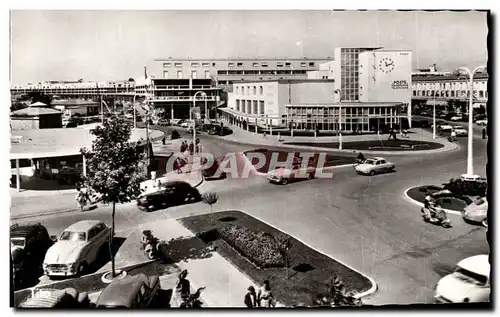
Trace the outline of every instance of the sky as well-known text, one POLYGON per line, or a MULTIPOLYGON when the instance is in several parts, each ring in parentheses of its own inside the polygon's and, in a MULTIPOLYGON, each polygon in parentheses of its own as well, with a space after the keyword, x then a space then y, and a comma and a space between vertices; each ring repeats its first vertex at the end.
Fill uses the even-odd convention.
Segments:
POLYGON ((143 66, 151 64, 154 58, 204 58, 303 57, 316 58, 333 57, 334 48, 344 46, 382 46, 387 49, 409 49, 413 51, 413 68, 424 68, 435 63, 439 69, 453 70, 461 66, 473 67, 487 63, 487 17, 485 12, 450 12, 346 11, 172 11, 69 11, 17 11, 11 11, 11 84, 35 83, 48 80, 76 80, 82 78, 86 81, 103 80, 121 80, 143 75, 143 66))

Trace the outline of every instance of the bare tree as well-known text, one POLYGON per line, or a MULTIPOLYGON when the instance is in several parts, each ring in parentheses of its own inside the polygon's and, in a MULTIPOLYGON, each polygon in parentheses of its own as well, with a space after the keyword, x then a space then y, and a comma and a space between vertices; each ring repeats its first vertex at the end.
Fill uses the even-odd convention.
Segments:
POLYGON ((217 193, 213 192, 209 192, 202 195, 202 201, 210 206, 212 212, 212 206, 216 203, 217 203, 219 197, 217 193))

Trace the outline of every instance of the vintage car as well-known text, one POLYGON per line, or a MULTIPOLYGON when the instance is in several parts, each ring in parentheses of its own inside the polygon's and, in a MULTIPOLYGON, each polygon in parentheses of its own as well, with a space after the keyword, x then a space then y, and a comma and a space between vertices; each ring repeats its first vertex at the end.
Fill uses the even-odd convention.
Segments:
POLYGON ((478 125, 481 125, 486 126, 488 124, 488 120, 486 119, 479 119, 481 120, 476 120, 476 122, 474 122, 478 125))
POLYGON ((468 135, 468 131, 465 127, 457 125, 453 127, 454 132, 455 130, 456 136, 466 136, 468 135))
POLYGON ((29 225, 21 225, 15 224, 10 227, 10 233, 11 255, 13 263, 13 274, 14 288, 17 289, 21 288, 27 280, 33 279, 37 280, 39 276, 43 274, 42 265, 46 252, 54 244, 53 240, 49 235, 45 227, 39 223, 35 224, 29 225))
POLYGON ((434 297, 436 302, 443 303, 460 303, 489 302, 490 298, 490 268, 489 257, 486 253, 467 258, 459 262, 454 272, 442 278, 437 284, 434 297))
POLYGON ((159 190, 144 194, 137 199, 138 208, 144 211, 152 211, 156 209, 170 207, 168 206, 173 206, 188 202, 201 201, 201 194, 187 182, 179 181, 172 181, 161 184, 159 190))
POLYGON ((355 171, 359 174, 370 175, 372 176, 378 173, 382 173, 391 172, 395 170, 395 164, 387 161, 381 157, 376 157, 367 159, 362 163, 354 166, 355 171))
POLYGON ((233 130, 227 127, 223 126, 214 126, 210 131, 209 129, 209 134, 212 135, 224 136, 229 135, 233 133, 233 130))
POLYGON ((62 290, 56 289, 42 289, 33 292, 33 295, 28 298, 19 305, 19 308, 63 308, 61 309, 70 308, 87 308, 92 306, 87 293, 85 292, 80 293, 75 288, 67 288, 62 290))
POLYGON ((151 276, 149 277, 142 273, 140 274, 134 275, 115 280, 108 285, 100 294, 96 302, 96 308, 144 308, 150 306, 158 294, 160 286, 159 276, 151 276))
POLYGON ((462 212, 462 216, 465 222, 474 223, 480 224, 487 219, 488 202, 485 196, 476 200, 471 204, 466 207, 462 212))
POLYGON ((449 132, 453 130, 453 126, 449 124, 444 123, 442 124, 438 124, 437 127, 438 130, 444 132, 449 132))
POLYGON ((315 166, 312 161, 307 167, 304 167, 301 159, 296 157, 293 162, 290 166, 282 166, 278 167, 274 170, 267 172, 267 178, 270 183, 274 183, 286 185, 290 182, 301 180, 311 179, 315 178, 316 170, 315 166))
POLYGON ((48 276, 81 276, 91 264, 97 260, 103 249, 108 243, 110 229, 103 222, 95 220, 84 220, 75 223, 64 230, 61 234, 57 242, 47 251, 43 264, 44 273, 48 276))
POLYGON ((462 116, 456 115, 454 117, 453 115, 450 119, 450 121, 458 121, 462 120, 462 116))

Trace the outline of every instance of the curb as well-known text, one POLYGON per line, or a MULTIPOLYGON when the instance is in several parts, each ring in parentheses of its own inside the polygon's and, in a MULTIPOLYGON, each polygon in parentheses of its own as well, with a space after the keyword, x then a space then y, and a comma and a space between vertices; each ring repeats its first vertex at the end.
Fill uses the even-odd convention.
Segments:
MULTIPOLYGON (((407 189, 403 192, 405 198, 412 203, 417 205, 420 207, 424 207, 424 204, 410 197, 407 193, 409 190, 420 186, 415 186, 407 189)), ((453 210, 441 208, 447 213, 461 216, 462 215, 461 212, 453 210)))
MULTIPOLYGON (((371 295, 376 292, 378 287, 374 279, 344 263, 327 254, 327 253, 317 249, 317 248, 311 246, 303 241, 299 238, 292 236, 295 239, 313 250, 326 256, 357 273, 369 280, 372 285, 371 288, 364 292, 355 294, 354 296, 356 299, 360 299, 369 295, 371 295)), ((244 213, 251 217, 252 217, 264 223, 280 232, 285 234, 291 236, 291 235, 287 233, 273 225, 267 222, 256 216, 252 215, 248 213, 243 210, 237 210, 244 213)), ((215 212, 233 211, 235 210, 221 210, 215 212)), ((190 229, 185 228, 188 230, 190 229)), ((257 283, 254 284, 258 285, 257 283)))

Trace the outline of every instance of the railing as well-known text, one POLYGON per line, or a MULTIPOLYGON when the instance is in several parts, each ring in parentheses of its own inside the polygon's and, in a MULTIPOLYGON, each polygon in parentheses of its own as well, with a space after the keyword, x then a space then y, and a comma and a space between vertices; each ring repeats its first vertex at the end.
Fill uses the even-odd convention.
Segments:
POLYGON ((190 87, 189 85, 156 85, 155 87, 154 85, 154 90, 172 90, 191 89, 207 89, 216 88, 209 85, 194 85, 190 87))
MULTIPOLYGON (((457 100, 468 101, 470 97, 466 96, 413 96, 412 94, 411 99, 428 100, 441 100, 439 101, 446 100, 457 100)), ((488 97, 480 97, 474 96, 473 99, 476 102, 486 102, 488 99, 488 97)))
MULTIPOLYGON (((193 97, 191 96, 154 96, 153 98, 152 96, 152 101, 193 101, 193 97)), ((214 96, 210 96, 206 98, 207 102, 208 101, 215 101, 215 97, 214 96)), ((202 102, 206 100, 205 99, 205 98, 196 98, 197 103, 198 102, 202 102)))

